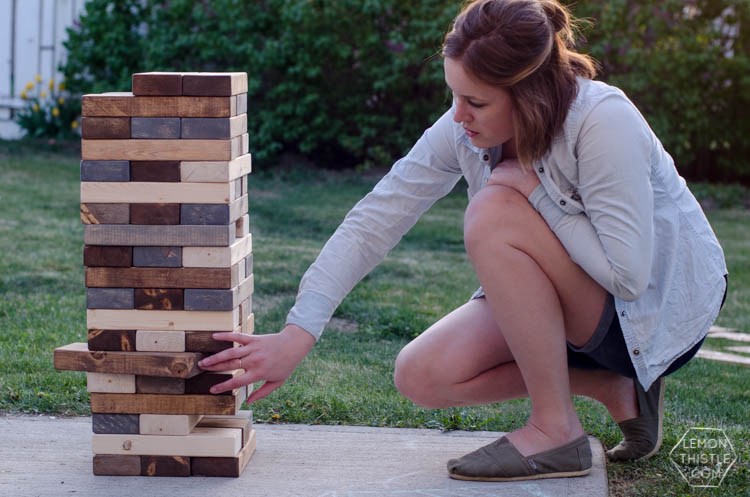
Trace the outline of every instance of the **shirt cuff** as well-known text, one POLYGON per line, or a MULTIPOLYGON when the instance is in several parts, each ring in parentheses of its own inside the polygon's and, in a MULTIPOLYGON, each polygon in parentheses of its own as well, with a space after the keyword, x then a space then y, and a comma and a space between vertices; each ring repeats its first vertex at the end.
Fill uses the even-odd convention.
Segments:
POLYGON ((293 324, 302 328, 313 336, 318 341, 325 327, 329 321, 336 306, 326 297, 318 293, 306 291, 298 294, 295 304, 287 315, 286 324, 293 324))

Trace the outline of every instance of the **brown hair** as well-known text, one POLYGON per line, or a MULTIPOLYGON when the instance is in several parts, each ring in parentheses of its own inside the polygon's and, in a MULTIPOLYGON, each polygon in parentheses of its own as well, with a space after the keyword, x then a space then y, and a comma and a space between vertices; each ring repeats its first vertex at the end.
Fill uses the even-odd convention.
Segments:
POLYGON ((473 0, 465 5, 444 40, 443 56, 460 61, 467 72, 482 82, 508 89, 515 103, 514 124, 518 158, 524 166, 530 166, 546 154, 555 135, 561 130, 569 108, 577 92, 576 75, 592 79, 596 74, 596 67, 592 58, 574 51, 574 21, 568 10, 556 0, 473 0))

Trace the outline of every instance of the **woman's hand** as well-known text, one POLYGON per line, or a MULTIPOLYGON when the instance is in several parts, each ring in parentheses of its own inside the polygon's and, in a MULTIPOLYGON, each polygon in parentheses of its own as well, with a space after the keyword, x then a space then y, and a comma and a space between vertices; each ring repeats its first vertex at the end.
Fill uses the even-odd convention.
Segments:
POLYGON ((243 368, 245 373, 213 386, 210 393, 217 394, 260 381, 264 382, 262 386, 253 392, 246 401, 250 403, 263 398, 282 385, 315 344, 315 338, 299 326, 288 325, 279 333, 259 336, 227 332, 214 334, 213 339, 231 341, 241 344, 240 347, 230 348, 203 359, 198 366, 207 371, 223 371, 243 368))
POLYGON ((533 170, 523 168, 517 159, 507 159, 498 163, 491 173, 487 185, 500 185, 515 189, 528 198, 534 190, 541 183, 533 170))

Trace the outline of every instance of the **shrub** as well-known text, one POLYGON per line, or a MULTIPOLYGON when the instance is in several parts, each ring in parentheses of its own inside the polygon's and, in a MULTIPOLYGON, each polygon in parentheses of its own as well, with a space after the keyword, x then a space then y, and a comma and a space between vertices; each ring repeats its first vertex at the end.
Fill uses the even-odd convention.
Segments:
POLYGON ((26 103, 25 107, 19 111, 16 117, 17 122, 30 138, 40 138, 67 139, 77 137, 78 117, 80 113, 80 100, 67 94, 64 83, 57 84, 53 79, 45 83, 39 75, 34 81, 28 82, 20 95, 26 103))

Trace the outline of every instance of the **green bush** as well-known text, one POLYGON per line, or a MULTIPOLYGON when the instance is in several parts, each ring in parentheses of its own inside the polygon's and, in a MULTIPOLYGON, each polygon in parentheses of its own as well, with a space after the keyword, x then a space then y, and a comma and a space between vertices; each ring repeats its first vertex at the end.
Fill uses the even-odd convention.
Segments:
MULTIPOLYGON (((386 165, 405 152, 421 133, 449 104, 437 55, 443 35, 460 6, 460 0, 194 0, 90 0, 79 24, 69 31, 69 56, 64 72, 70 89, 79 93, 128 90, 133 72, 161 70, 245 70, 249 77, 249 131, 253 155, 260 163, 276 158, 280 152, 299 152, 323 166, 386 165)), ((586 40, 580 47, 601 62, 603 79, 620 87, 633 99, 672 154, 684 175, 702 179, 725 179, 750 176, 750 122, 743 113, 750 102, 750 64, 747 34, 738 28, 750 22, 750 4, 745 0, 593 0, 570 5, 577 16, 590 17, 594 23, 582 32, 586 40)))

